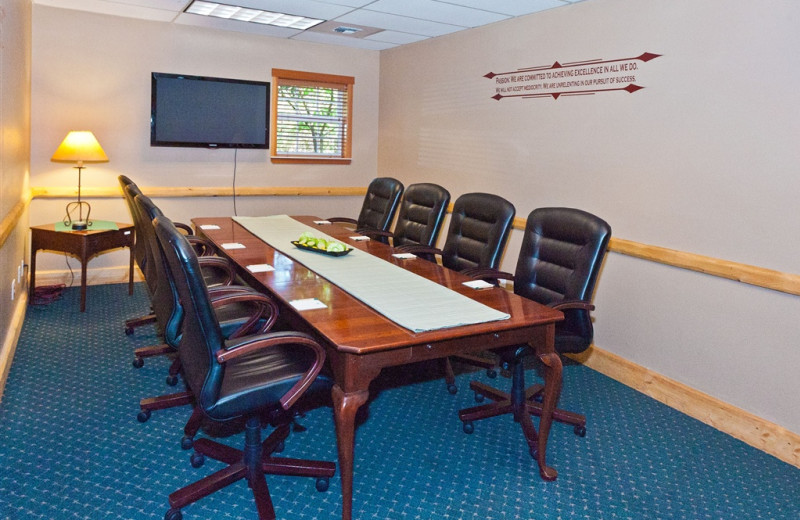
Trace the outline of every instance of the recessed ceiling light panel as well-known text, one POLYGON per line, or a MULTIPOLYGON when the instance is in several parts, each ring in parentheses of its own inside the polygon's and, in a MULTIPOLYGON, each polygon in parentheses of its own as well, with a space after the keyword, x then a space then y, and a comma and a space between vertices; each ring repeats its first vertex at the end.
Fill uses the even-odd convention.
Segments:
POLYGON ((339 26, 334 29, 333 28, 334 32, 345 34, 353 34, 361 31, 361 29, 352 27, 343 26, 339 26))
POLYGON ((323 20, 287 14, 266 11, 238 6, 207 1, 195 0, 185 9, 185 13, 256 23, 303 30, 313 27, 323 22, 323 20))

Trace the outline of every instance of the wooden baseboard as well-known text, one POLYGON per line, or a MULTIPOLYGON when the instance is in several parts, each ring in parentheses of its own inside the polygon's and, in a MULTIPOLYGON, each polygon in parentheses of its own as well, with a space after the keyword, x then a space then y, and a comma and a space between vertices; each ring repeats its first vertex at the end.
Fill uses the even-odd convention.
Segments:
POLYGON ((21 331, 28 303, 27 295, 23 290, 17 300, 13 315, 7 331, 0 347, 0 400, 1 402, 6 381, 10 368, 21 331))
POLYGON ((800 435, 683 384, 666 377, 609 352, 593 346, 582 354, 570 357, 599 372, 698 420, 734 437, 791 465, 800 468, 800 435))
MULTIPOLYGON (((128 266, 115 266, 117 267, 97 268, 91 268, 87 270, 87 285, 96 285, 128 283, 128 266)), ((62 283, 69 286, 80 287, 80 269, 73 271, 74 275, 71 274, 69 270, 49 270, 43 271, 37 270, 36 275, 36 285, 39 286, 59 284, 62 283)), ((143 277, 139 269, 134 267, 134 282, 144 281, 143 277)))

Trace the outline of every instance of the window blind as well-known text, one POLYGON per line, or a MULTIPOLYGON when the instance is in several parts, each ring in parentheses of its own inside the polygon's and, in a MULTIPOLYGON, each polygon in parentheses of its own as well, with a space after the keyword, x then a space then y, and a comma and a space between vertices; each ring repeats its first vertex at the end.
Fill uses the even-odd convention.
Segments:
POLYGON ((274 123, 273 127, 274 143, 272 150, 273 157, 317 158, 349 158, 350 154, 352 78, 304 73, 277 75, 273 70, 274 98, 274 123), (334 80, 342 77, 342 82, 334 80))

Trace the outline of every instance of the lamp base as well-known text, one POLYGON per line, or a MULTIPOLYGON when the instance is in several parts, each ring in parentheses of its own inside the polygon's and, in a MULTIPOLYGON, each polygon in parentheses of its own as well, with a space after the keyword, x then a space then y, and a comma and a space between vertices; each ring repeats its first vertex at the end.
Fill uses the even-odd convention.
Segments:
POLYGON ((89 218, 91 210, 90 205, 84 201, 80 201, 76 202, 70 202, 66 208, 66 215, 63 220, 64 226, 70 226, 72 230, 86 230, 92 224, 89 218), (78 219, 73 219, 72 215, 77 212, 78 219))

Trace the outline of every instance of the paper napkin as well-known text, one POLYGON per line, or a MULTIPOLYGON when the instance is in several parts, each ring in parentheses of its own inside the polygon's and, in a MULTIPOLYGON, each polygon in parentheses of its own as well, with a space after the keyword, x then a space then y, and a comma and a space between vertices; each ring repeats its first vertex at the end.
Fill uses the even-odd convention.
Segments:
POLYGON ((303 299, 293 300, 289 302, 295 309, 300 310, 322 309, 327 307, 324 303, 319 300, 315 298, 309 298, 303 299))

